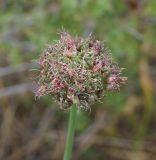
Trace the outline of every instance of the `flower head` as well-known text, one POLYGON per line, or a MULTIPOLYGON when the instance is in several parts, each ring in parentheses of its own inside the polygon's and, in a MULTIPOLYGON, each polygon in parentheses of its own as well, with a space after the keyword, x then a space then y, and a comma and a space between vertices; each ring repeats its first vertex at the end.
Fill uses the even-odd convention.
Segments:
POLYGON ((44 95, 49 94, 53 95, 54 99, 64 108, 68 108, 74 103, 74 99, 77 99, 80 105, 85 109, 93 103, 103 98, 104 94, 109 91, 119 90, 122 83, 126 82, 126 78, 121 76, 122 70, 112 59, 110 52, 106 47, 104 43, 100 41, 96 40, 91 35, 87 38, 75 38, 70 35, 66 32, 61 32, 59 40, 53 43, 46 48, 40 57, 39 61, 40 67, 40 74, 38 82, 38 88, 36 92, 36 96, 40 97, 44 95))

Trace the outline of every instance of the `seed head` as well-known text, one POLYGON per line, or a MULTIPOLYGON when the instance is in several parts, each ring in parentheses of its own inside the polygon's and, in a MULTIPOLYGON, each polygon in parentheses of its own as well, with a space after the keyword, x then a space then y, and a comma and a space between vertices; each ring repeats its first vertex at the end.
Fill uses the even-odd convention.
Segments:
POLYGON ((96 101, 100 101, 108 91, 112 91, 119 90, 122 83, 126 83, 125 82, 127 78, 121 76, 122 70, 112 59, 110 52, 106 47, 104 43, 93 38, 91 34, 88 38, 77 37, 73 37, 66 32, 60 32, 60 40, 56 41, 47 47, 41 55, 39 59, 40 69, 40 73, 38 81, 38 88, 36 92, 36 97, 40 97, 47 94, 51 94, 56 102, 59 103, 62 108, 69 108, 73 103, 76 98, 82 108, 87 109, 96 101))

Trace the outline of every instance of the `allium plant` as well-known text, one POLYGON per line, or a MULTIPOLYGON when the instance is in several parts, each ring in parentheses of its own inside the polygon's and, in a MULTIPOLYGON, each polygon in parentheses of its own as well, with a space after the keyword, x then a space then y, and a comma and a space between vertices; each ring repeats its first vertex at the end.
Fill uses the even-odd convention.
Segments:
POLYGON ((36 97, 40 97, 44 95, 50 94, 53 98, 59 105, 62 109, 70 108, 70 115, 68 133, 67 141, 65 149, 64 160, 70 160, 71 156, 74 134, 74 129, 76 121, 76 112, 77 108, 88 110, 93 103, 101 100, 108 91, 120 90, 120 85, 126 82, 126 77, 122 77, 121 74, 123 69, 118 66, 118 64, 113 61, 110 52, 106 46, 105 43, 97 40, 91 35, 87 38, 77 37, 73 37, 66 32, 61 32, 59 40, 55 41, 44 50, 39 59, 40 69, 40 74, 38 82, 38 88, 36 92, 36 97))

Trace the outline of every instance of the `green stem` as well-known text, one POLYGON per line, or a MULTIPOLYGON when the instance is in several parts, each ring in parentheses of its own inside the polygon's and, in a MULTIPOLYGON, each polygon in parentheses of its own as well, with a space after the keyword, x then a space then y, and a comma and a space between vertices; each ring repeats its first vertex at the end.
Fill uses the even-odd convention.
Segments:
POLYGON ((73 104, 70 110, 70 114, 69 121, 68 132, 66 142, 64 154, 64 156, 63 160, 71 160, 72 152, 73 144, 74 140, 74 136, 76 124, 76 120, 77 106, 76 104, 73 104))

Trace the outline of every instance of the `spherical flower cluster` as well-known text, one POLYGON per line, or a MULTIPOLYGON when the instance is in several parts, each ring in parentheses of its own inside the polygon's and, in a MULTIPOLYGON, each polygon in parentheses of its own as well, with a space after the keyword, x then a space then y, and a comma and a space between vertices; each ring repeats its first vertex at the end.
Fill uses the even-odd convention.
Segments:
POLYGON ((40 69, 40 73, 38 83, 38 88, 36 92, 36 97, 40 97, 44 95, 49 94, 53 95, 55 101, 60 104, 61 108, 69 108, 74 102, 76 100, 82 108, 86 109, 90 108, 90 105, 97 101, 101 100, 107 91, 112 91, 120 89, 120 85, 126 81, 126 77, 121 77, 122 68, 121 68, 113 61, 110 53, 103 42, 96 40, 91 34, 89 37, 85 38, 72 37, 72 36, 65 32, 60 32, 60 39, 47 47, 42 54, 39 59, 40 69))

